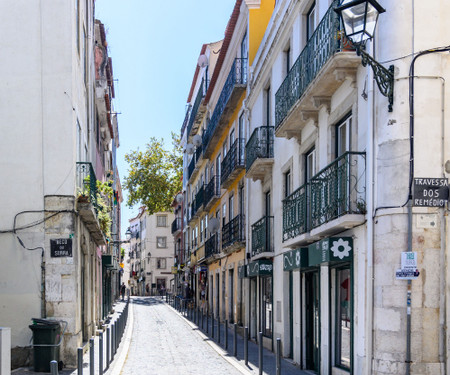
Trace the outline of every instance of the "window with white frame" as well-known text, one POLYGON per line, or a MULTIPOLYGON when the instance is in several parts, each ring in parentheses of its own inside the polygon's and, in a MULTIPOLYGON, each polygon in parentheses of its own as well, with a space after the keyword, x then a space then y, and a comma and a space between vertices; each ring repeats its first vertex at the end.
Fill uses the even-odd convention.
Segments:
POLYGON ((164 258, 157 258, 157 269, 166 269, 166 259, 164 258))
POLYGON ((166 248, 167 246, 167 241, 166 243, 167 238, 165 237, 157 237, 157 248, 166 248))
POLYGON ((314 1, 308 11, 306 15, 306 42, 310 39, 316 28, 316 2, 314 1))
POLYGON ((165 215, 157 215, 157 227, 166 227, 167 225, 167 216, 165 215))

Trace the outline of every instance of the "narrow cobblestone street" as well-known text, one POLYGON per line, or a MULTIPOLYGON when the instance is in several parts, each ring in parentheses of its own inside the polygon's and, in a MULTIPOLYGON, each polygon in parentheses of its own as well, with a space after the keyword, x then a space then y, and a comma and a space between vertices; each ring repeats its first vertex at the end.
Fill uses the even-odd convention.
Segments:
POLYGON ((186 320, 179 316, 172 308, 165 304, 157 297, 136 297, 132 299, 134 320, 132 336, 128 353, 121 374, 125 375, 162 374, 204 374, 227 375, 242 374, 234 366, 229 363, 206 342, 187 324, 186 320))

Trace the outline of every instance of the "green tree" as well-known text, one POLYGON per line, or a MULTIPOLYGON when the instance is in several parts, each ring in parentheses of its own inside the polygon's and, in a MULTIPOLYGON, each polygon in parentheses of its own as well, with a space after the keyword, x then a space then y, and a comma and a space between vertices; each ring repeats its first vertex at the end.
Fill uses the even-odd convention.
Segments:
POLYGON ((172 150, 168 151, 164 148, 164 141, 152 137, 146 147, 145 151, 132 151, 124 156, 129 165, 128 175, 124 179, 124 187, 128 192, 127 206, 131 207, 136 204, 145 205, 150 215, 157 212, 166 211, 170 210, 171 205, 175 196, 182 188, 182 153, 179 136, 172 132, 172 150))

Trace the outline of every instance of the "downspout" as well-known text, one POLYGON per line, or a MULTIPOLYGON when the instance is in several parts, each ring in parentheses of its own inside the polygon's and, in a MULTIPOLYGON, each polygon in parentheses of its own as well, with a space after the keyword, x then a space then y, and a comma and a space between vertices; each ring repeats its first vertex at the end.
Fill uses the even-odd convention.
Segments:
POLYGON ((46 278, 45 266, 46 262, 45 261, 45 253, 44 249, 42 249, 41 256, 41 316, 42 318, 46 318, 46 302, 45 291, 46 293, 45 284, 45 276, 46 278))

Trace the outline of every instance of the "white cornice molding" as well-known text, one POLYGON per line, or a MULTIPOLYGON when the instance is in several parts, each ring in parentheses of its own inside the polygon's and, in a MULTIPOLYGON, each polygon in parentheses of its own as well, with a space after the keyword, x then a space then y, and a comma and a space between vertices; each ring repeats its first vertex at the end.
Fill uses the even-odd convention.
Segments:
POLYGON ((261 0, 244 0, 246 4, 249 9, 259 9, 261 5, 261 0))

